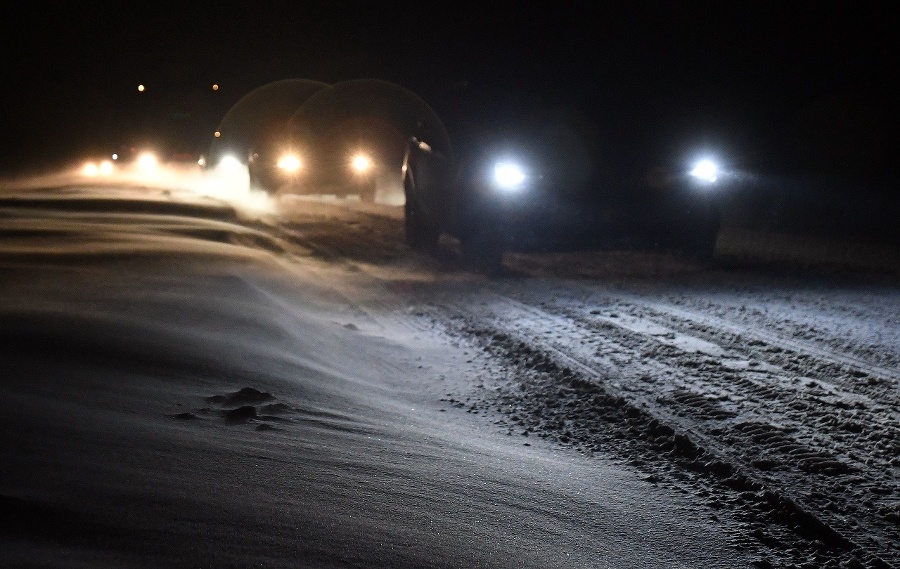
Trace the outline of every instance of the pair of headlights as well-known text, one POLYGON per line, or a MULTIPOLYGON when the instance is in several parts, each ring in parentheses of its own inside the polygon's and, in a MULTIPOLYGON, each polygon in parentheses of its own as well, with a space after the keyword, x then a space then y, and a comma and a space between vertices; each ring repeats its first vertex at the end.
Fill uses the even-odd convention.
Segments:
MULTIPOLYGON (((527 172, 519 163, 512 161, 499 161, 494 164, 493 175, 493 182, 497 188, 508 191, 515 191, 520 189, 525 185, 528 178, 527 172)), ((693 179, 704 184, 713 184, 719 179, 720 173, 719 166, 712 159, 702 159, 695 163, 688 173, 693 179)))
MULTIPOLYGON (((114 153, 111 160, 93 161, 86 162, 82 168, 83 175, 90 177, 107 176, 111 175, 115 170, 114 161, 119 161, 119 155, 114 153)), ((136 165, 140 171, 146 174, 151 173, 156 171, 159 163, 156 155, 151 152, 144 152, 137 157, 136 165)))
POLYGON ((81 171, 84 175, 89 177, 106 176, 112 174, 114 168, 112 162, 108 160, 97 162, 86 162, 81 171))

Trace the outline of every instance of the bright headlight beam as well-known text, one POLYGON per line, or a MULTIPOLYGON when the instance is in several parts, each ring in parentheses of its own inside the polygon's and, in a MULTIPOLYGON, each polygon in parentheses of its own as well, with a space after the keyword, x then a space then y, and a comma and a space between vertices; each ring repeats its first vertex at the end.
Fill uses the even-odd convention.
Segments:
POLYGON ((690 173, 690 175, 697 179, 709 183, 717 182, 719 172, 716 163, 708 159, 704 159, 696 163, 690 173))
POLYGON ((363 154, 358 154, 353 157, 351 164, 351 167, 358 173, 364 173, 370 169, 372 165, 371 159, 367 156, 363 154))
POLYGON ((158 165, 158 160, 155 154, 149 152, 145 152, 140 155, 138 159, 138 165, 141 170, 145 172, 150 172, 155 171, 158 165))
POLYGON ((515 189, 522 185, 526 178, 524 171, 518 164, 510 162, 498 162, 494 168, 494 180, 499 187, 506 189, 515 189))
POLYGON ((289 173, 297 172, 302 166, 302 161, 295 155, 291 154, 287 154, 280 157, 277 162, 277 167, 282 170, 289 173))
POLYGON ((243 165, 235 156, 231 155, 224 155, 220 160, 218 166, 219 170, 233 171, 241 169, 243 165))

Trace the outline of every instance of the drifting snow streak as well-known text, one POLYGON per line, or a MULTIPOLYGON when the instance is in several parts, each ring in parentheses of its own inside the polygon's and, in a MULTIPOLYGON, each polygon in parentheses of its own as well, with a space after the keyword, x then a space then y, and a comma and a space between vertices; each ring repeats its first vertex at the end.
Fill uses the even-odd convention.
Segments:
POLYGON ((221 173, 205 174, 163 170, 151 181, 128 172, 117 172, 102 184, 73 175, 55 175, 6 185, 0 192, 0 257, 17 261, 42 259, 55 261, 95 258, 164 257, 175 254, 224 258, 266 258, 269 252, 283 252, 283 245, 268 233, 247 224, 272 208, 269 200, 240 189, 240 182, 221 173), (168 187, 140 183, 177 179, 180 185, 168 187))
POLYGON ((197 202, 203 199, 222 202, 233 208, 246 217, 256 217, 275 212, 275 205, 266 193, 250 189, 249 178, 246 166, 239 164, 222 166, 202 171, 198 166, 171 165, 161 164, 149 171, 133 166, 120 167, 107 175, 88 176, 80 169, 0 182, 0 198, 12 198, 26 196, 30 192, 38 191, 42 196, 65 195, 88 195, 100 192, 107 198, 138 200, 156 200, 197 202))

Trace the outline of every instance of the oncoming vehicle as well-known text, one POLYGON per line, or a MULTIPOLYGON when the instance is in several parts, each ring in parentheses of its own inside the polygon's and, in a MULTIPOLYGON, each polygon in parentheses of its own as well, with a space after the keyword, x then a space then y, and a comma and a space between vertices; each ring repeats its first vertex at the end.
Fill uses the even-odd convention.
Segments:
POLYGON ((97 160, 87 160, 82 166, 80 171, 83 176, 90 177, 104 177, 112 175, 115 171, 114 161, 110 157, 97 160))
POLYGON ((358 196, 361 201, 374 202, 376 193, 376 176, 378 164, 373 154, 364 150, 345 148, 320 150, 316 152, 297 150, 289 147, 276 149, 268 148, 251 149, 248 159, 248 167, 251 185, 273 194, 318 195, 332 195, 340 197, 358 196))
POLYGON ((458 158, 433 151, 427 140, 412 137, 408 143, 403 168, 406 237, 410 246, 419 250, 432 250, 443 233, 459 239, 463 257, 481 269, 496 270, 508 249, 594 247, 612 244, 679 249, 706 259, 712 256, 719 229, 718 187, 722 180, 718 165, 711 158, 680 168, 655 168, 649 175, 616 177, 605 171, 594 146, 570 124, 553 119, 510 130, 493 128, 470 138, 458 158))

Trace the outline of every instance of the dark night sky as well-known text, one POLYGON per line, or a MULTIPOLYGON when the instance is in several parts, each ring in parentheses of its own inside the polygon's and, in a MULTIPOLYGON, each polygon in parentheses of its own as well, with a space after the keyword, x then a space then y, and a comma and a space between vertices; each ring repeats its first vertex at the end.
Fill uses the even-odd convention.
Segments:
POLYGON ((895 32, 886 11, 847 4, 840 7, 795 3, 681 3, 657 2, 504 4, 482 3, 467 7, 433 3, 393 2, 385 9, 373 3, 256 2, 233 8, 230 3, 135 6, 130 3, 27 3, 2 8, 0 63, 4 79, 0 167, 60 159, 91 148, 106 148, 156 117, 174 101, 189 101, 197 131, 207 131, 246 91, 273 80, 298 77, 329 81, 374 76, 407 86, 447 114, 455 111, 445 94, 462 81, 537 100, 583 108, 607 138, 638 153, 694 138, 722 142, 748 163, 765 161, 799 139, 818 140, 829 163, 843 151, 849 169, 873 166, 896 169, 887 141, 895 138, 897 92, 892 86, 897 67, 895 32), (854 151, 829 147, 820 141, 853 141, 854 151), (135 91, 139 82, 148 85, 146 94, 135 91), (222 86, 215 94, 209 87, 214 81, 222 86))

